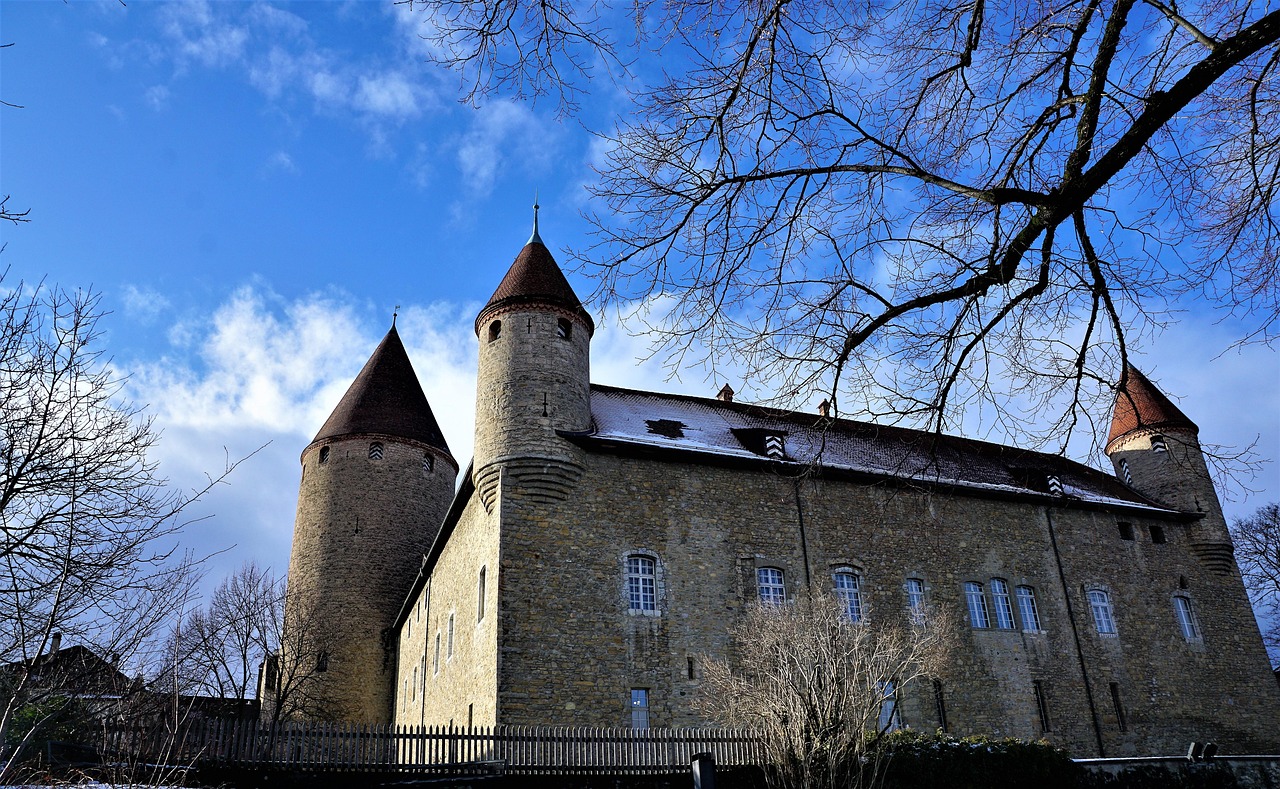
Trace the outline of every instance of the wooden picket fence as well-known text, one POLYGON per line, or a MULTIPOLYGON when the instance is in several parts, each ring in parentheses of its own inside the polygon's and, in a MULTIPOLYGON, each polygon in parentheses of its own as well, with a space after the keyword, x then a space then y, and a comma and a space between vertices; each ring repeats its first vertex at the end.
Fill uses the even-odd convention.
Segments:
POLYGON ((240 721, 213 721, 190 732, 183 749, 198 754, 202 763, 307 770, 350 770, 463 773, 547 774, 593 772, 624 774, 687 772, 696 753, 711 752, 720 766, 759 765, 759 745, 752 732, 726 729, 676 728, 645 729, 521 726, 474 727, 365 725, 332 723, 288 722, 270 726, 240 721))

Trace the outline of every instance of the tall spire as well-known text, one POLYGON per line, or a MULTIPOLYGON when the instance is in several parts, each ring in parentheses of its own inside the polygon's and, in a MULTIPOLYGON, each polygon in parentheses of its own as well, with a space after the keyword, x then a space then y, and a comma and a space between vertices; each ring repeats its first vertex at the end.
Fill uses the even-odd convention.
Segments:
POLYGON ((1136 430, 1163 428, 1186 429, 1198 434, 1198 427, 1144 375, 1132 365, 1127 365, 1125 384, 1117 391, 1108 441, 1108 446, 1117 439, 1136 430))
POLYGON ((535 192, 535 202, 533 206, 534 211, 533 228, 531 237, 527 243, 530 244, 535 243, 545 245, 539 234, 539 206, 537 189, 535 192))
POLYGON ((589 334, 594 333, 594 323, 570 285, 549 250, 539 236, 537 218, 538 206, 535 202, 534 234, 519 253, 496 290, 476 319, 476 331, 479 335, 480 326, 496 313, 516 305, 536 304, 562 308, 576 315, 586 327, 589 334))

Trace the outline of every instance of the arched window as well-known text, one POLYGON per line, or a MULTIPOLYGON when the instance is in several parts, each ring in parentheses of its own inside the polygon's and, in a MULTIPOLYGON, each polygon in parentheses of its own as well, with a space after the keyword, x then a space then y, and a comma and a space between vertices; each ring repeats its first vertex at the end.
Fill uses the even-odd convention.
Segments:
POLYGON ((1117 633, 1111 599, 1108 592, 1101 590, 1089 590, 1088 599, 1097 632, 1101 635, 1116 635, 1117 633))
POLYGON ((325 446, 320 449, 319 456, 319 464, 326 464, 329 458, 330 452, 330 446, 325 446))
POLYGON ((501 320, 494 320, 489 324, 488 331, 488 341, 492 342, 496 340, 501 336, 501 320))
POLYGON ((383 459, 384 451, 384 445, 380 442, 372 442, 369 447, 368 454, 369 459, 379 461, 383 459))
POLYGON ((757 569, 757 581, 759 601, 763 604, 770 605, 779 605, 785 603, 786 599, 783 570, 773 567, 763 567, 757 569))
POLYGON ((989 616, 982 584, 974 582, 966 582, 965 587, 966 602, 968 610, 970 625, 975 628, 990 628, 989 616))
POLYGON ((1201 634, 1190 597, 1182 595, 1174 596, 1175 610, 1178 623, 1184 639, 1190 642, 1197 642, 1202 640, 1201 634))
POLYGON ((1014 629, 1014 623, 1011 599, 1007 582, 1001 579, 991 579, 991 591, 995 611, 996 627, 1000 629, 1014 629))
POLYGON ((863 609, 862 605, 860 577, 850 568, 840 568, 833 575, 834 590, 840 605, 843 616, 851 622, 861 622, 863 609))
POLYGON ((629 611, 640 613, 653 613, 657 611, 656 562, 654 558, 644 555, 631 555, 626 558, 626 591, 629 611))

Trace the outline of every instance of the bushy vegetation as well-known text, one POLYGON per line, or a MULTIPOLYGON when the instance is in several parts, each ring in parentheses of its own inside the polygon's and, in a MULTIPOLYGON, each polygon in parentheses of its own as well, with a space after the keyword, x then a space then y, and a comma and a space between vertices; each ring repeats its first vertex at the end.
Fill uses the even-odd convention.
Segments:
POLYGON ((1086 772, 1071 760, 1064 751, 1046 742, 981 736, 959 738, 940 732, 896 731, 877 739, 874 750, 881 757, 885 789, 908 789, 943 786, 953 789, 1023 789, 1076 789, 1086 772))

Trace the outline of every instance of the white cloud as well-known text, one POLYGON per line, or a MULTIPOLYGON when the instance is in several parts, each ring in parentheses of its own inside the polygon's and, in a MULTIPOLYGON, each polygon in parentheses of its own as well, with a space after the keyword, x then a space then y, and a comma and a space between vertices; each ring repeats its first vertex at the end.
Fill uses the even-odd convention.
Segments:
POLYGON ((359 86, 353 100, 356 107, 369 114, 388 118, 405 119, 416 116, 419 112, 418 87, 411 83, 401 72, 386 72, 359 77, 359 86))
POLYGON ((121 293, 121 297, 126 315, 131 318, 145 324, 151 323, 164 311, 170 308, 170 301, 164 296, 152 288, 147 286, 140 287, 130 284, 125 286, 121 293))
POLYGON ((458 145, 457 163, 472 198, 485 197, 491 193, 500 172, 517 169, 525 173, 537 173, 546 170, 555 159, 561 134, 557 125, 536 115, 527 106, 509 101, 495 101, 480 108, 473 113, 469 127, 458 145))
POLYGON ((144 94, 145 100, 151 105, 154 110, 158 111, 162 110, 166 106, 170 93, 169 88, 164 85, 156 85, 147 89, 144 94))
POLYGON ((248 30, 218 17, 209 3, 202 0, 168 4, 162 6, 161 15, 162 31, 169 39, 177 60, 183 65, 193 61, 205 67, 218 67, 230 65, 240 60, 244 56, 249 37, 248 30))
POLYGON ((297 174, 299 169, 291 156, 286 151, 277 151, 268 159, 264 168, 268 171, 272 171, 283 172, 291 174, 297 174))

